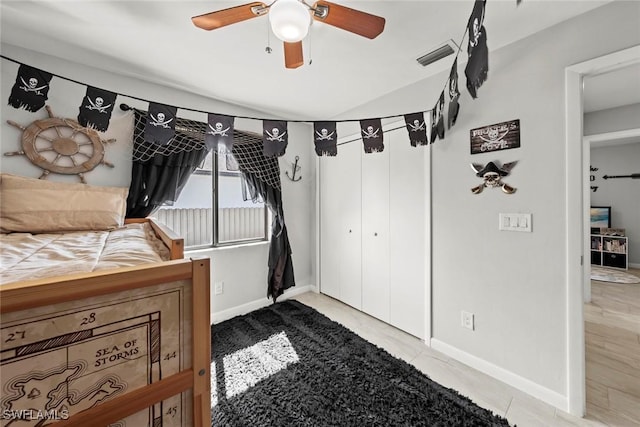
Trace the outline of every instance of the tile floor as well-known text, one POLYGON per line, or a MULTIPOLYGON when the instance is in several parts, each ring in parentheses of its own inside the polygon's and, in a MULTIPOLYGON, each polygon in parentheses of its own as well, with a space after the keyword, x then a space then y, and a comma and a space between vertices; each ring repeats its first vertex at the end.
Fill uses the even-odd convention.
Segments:
POLYGON ((512 387, 461 363, 424 345, 422 341, 389 325, 324 295, 309 292, 295 297, 298 301, 314 308, 333 320, 343 325, 369 341, 383 348, 393 355, 412 364, 435 381, 447 387, 453 388, 470 398, 477 404, 507 418, 512 424, 516 424, 520 427, 537 426, 584 426, 627 425, 623 424, 606 424, 590 417, 582 419, 563 412, 512 387))

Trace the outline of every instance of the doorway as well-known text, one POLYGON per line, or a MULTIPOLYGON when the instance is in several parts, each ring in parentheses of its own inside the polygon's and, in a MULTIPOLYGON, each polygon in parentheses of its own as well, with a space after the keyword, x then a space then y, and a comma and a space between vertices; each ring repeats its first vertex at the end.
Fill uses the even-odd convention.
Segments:
POLYGON ((585 294, 585 285, 590 278, 589 255, 589 241, 586 237, 590 231, 588 212, 589 204, 588 163, 585 171, 585 159, 589 159, 588 151, 583 148, 583 81, 586 76, 593 76, 640 62, 640 45, 567 67, 565 71, 566 171, 566 218, 567 230, 566 234, 567 322, 567 380, 568 412, 581 417, 586 411, 584 316, 583 305, 585 294))

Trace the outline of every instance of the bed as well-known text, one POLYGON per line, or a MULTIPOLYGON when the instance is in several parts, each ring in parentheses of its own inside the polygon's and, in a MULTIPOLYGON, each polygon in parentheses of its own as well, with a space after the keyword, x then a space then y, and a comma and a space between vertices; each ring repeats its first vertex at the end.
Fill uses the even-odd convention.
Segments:
POLYGON ((2 260, 0 275, 0 377, 2 384, 0 425, 112 426, 116 427, 149 426, 175 427, 210 425, 210 384, 209 259, 183 259, 183 242, 170 230, 150 219, 124 220, 123 200, 127 191, 120 188, 105 196, 108 187, 93 187, 82 184, 62 184, 2 174, 0 217, 2 260), (103 241, 98 256, 87 254, 74 255, 70 249, 85 238, 93 245, 103 241), (147 236, 151 246, 163 244, 154 260, 136 252, 147 236), (22 256, 8 242, 21 245, 31 251, 22 256), (134 256, 128 256, 121 252, 128 246, 134 247, 134 256), (61 258, 55 262, 46 260, 51 252, 61 258), (62 270, 61 264, 71 265, 72 270, 62 270), (49 230, 51 224, 64 230, 49 230), (102 205, 98 213, 88 211, 102 205), (140 241, 132 244, 132 235, 140 241), (86 230, 90 237, 81 237, 86 230))

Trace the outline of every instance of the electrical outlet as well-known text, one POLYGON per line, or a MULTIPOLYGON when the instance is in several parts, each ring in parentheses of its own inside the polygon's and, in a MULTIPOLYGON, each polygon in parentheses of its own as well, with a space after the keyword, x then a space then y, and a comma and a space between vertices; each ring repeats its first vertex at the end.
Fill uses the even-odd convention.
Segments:
POLYGON ((214 285, 214 294, 217 295, 223 294, 224 290, 224 282, 216 282, 214 285))
POLYGON ((460 313, 462 314, 461 318, 462 322, 462 326, 468 329, 473 330, 474 330, 474 315, 475 314, 463 311, 460 313))

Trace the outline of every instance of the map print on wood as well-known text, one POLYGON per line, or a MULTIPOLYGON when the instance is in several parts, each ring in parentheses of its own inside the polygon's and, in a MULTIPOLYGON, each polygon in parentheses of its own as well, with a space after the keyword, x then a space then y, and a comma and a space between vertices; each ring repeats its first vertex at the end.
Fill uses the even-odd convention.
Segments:
MULTIPOLYGON (((187 356, 191 346, 187 318, 191 311, 190 288, 180 281, 148 288, 85 299, 81 307, 76 303, 62 303, 2 315, 0 366, 2 426, 40 426, 45 418, 50 422, 70 416, 99 404, 113 397, 158 381, 180 371, 192 363, 187 356)), ((130 416, 111 426, 179 427, 191 424, 191 411, 187 394, 183 393, 130 416)))

